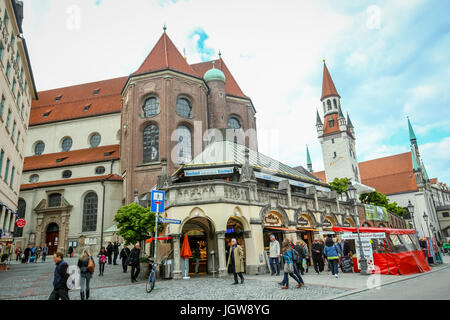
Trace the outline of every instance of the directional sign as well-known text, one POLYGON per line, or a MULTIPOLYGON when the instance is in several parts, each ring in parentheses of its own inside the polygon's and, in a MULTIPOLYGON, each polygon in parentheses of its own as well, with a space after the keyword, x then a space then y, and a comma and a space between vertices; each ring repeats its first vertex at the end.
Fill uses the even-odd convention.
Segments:
POLYGON ((16 224, 18 228, 22 228, 26 225, 26 221, 23 219, 18 219, 16 222, 16 224))
POLYGON ((165 192, 163 191, 152 190, 151 207, 151 212, 155 212, 162 213, 164 212, 165 194, 165 192))
POLYGON ((159 221, 161 223, 176 224, 181 224, 182 221, 180 220, 171 219, 163 218, 159 218, 158 222, 159 221))

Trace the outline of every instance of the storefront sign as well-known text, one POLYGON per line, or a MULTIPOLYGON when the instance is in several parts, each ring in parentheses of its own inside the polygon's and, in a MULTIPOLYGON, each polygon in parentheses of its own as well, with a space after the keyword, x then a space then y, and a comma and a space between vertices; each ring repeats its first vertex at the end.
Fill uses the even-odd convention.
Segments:
POLYGON ((301 216, 300 218, 299 216, 297 223, 299 226, 306 227, 310 227, 310 223, 308 219, 303 216, 301 216))
MULTIPOLYGON (((363 239, 382 239, 386 238, 386 234, 383 232, 379 232, 381 233, 360 233, 360 238, 363 239)), ((347 240, 353 240, 358 239, 358 234, 356 233, 343 233, 342 235, 342 239, 347 240)))
MULTIPOLYGON (((370 272, 374 270, 375 270, 374 260, 373 258, 372 241, 369 239, 361 239, 361 244, 363 251, 364 256, 367 262, 368 270, 370 272)), ((360 247, 358 243, 356 246, 357 255, 358 269, 361 269, 360 262, 359 263, 360 257, 360 247)))
POLYGON ((389 217, 386 208, 372 205, 364 204, 366 214, 366 218, 367 220, 378 221, 382 221, 389 222, 389 217))
POLYGON ((332 224, 329 220, 325 220, 323 223, 323 227, 331 227, 332 225, 332 224))
POLYGON ((212 175, 216 175, 229 174, 233 173, 234 168, 232 167, 227 167, 225 168, 203 169, 199 170, 185 170, 184 172, 186 177, 197 176, 212 175))
POLYGON ((281 226, 281 219, 279 217, 272 213, 269 213, 269 214, 265 216, 264 222, 266 225, 275 226, 281 226))
POLYGON ((25 219, 18 219, 16 222, 16 226, 19 228, 24 228, 26 224, 26 223, 25 219))

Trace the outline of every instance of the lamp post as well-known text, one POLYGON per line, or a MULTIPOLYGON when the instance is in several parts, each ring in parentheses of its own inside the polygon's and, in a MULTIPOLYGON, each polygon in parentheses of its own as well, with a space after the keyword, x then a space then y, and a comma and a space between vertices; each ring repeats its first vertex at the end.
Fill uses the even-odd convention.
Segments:
POLYGON ((359 226, 359 222, 356 203, 357 203, 357 197, 356 188, 352 185, 350 185, 347 190, 347 197, 351 200, 354 207, 354 218, 356 225, 358 237, 360 256, 360 261, 359 259, 361 269, 360 274, 363 275, 369 275, 367 261, 364 255, 361 238, 360 235, 359 226))
POLYGON ((413 224, 413 226, 416 231, 417 234, 417 231, 414 218, 414 204, 413 206, 410 200, 408 200, 408 202, 407 209, 410 214, 413 224))
POLYGON ((423 218, 426 224, 429 237, 431 238, 432 237, 431 234, 429 227, 428 220, 428 214, 427 216, 426 212, 424 212, 423 218))

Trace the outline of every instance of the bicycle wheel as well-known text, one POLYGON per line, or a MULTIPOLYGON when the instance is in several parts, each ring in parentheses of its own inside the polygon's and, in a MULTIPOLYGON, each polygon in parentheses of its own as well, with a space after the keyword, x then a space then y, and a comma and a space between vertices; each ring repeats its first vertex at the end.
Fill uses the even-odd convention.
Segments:
POLYGON ((155 273, 153 269, 150 273, 146 286, 146 289, 147 293, 151 293, 154 288, 155 284, 155 273))

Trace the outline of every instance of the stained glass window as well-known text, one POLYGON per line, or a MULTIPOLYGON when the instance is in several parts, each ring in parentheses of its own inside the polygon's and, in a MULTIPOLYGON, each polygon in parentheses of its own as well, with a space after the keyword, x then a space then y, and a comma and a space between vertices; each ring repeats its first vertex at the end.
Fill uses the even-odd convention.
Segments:
POLYGON ((159 160, 159 128, 155 125, 149 125, 144 129, 143 134, 143 163, 153 162, 159 160))

